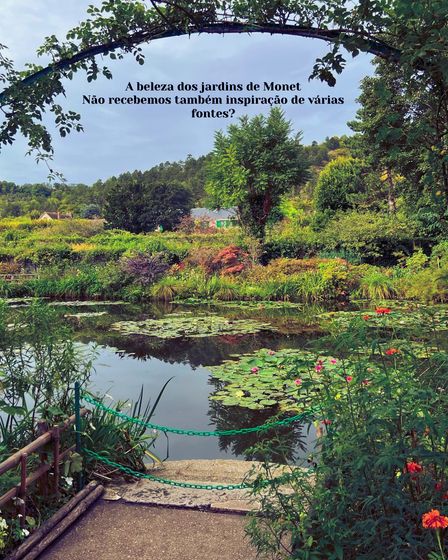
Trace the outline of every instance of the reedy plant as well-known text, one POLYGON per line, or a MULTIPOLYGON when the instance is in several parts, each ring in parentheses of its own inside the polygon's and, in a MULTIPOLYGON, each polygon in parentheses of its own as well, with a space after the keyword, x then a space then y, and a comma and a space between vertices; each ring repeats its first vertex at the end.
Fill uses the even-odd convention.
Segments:
MULTIPOLYGON (((83 443, 85 448, 94 451, 99 452, 106 457, 132 469, 141 471, 145 470, 144 458, 148 458, 154 463, 161 464, 161 459, 150 450, 159 434, 153 430, 147 430, 145 426, 122 419, 100 408, 93 407, 88 416, 83 419, 83 443)), ((170 378, 162 387, 153 404, 148 399, 144 405, 144 393, 143 386, 135 402, 123 401, 111 402, 107 400, 112 398, 108 396, 100 397, 93 397, 99 402, 126 414, 133 419, 138 419, 145 423, 150 422, 168 384, 174 378, 170 378)), ((98 462, 94 459, 87 457, 86 464, 87 471, 92 474, 99 471, 104 474, 105 469, 103 464, 98 462)))

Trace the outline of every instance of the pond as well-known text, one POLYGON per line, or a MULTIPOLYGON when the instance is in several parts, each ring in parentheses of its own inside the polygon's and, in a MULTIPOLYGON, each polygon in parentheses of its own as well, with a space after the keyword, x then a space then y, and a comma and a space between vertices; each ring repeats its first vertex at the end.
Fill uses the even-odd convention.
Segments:
MULTIPOLYGON (((151 421, 158 424, 189 429, 213 431, 244 428, 262 424, 269 420, 276 411, 271 407, 264 410, 252 410, 236 406, 226 406, 209 398, 216 391, 220 382, 212 377, 210 368, 230 359, 265 348, 275 351, 286 348, 304 349, 320 332, 315 318, 323 309, 313 307, 248 304, 242 307, 229 304, 220 306, 173 304, 165 305, 91 304, 74 302, 60 306, 67 318, 75 327, 77 340, 95 350, 94 371, 91 378, 91 386, 94 392, 110 395, 114 400, 135 400, 143 387, 145 397, 154 401, 164 384, 170 379, 151 421), (225 329, 221 326, 220 318, 225 319, 225 329), (163 329, 155 328, 162 323, 163 329)), ((230 437, 195 437, 170 434, 168 438, 161 434, 157 442, 155 451, 161 458, 180 459, 203 459, 226 458, 248 459, 261 458, 249 452, 260 436, 252 435, 230 437)), ((302 457, 308 453, 314 438, 314 428, 295 426, 278 431, 289 457, 302 457)))
MULTIPOLYGON (((191 430, 209 431, 248 428, 264 424, 277 414, 297 413, 297 398, 303 372, 316 369, 323 359, 327 370, 338 367, 322 337, 327 333, 330 323, 337 332, 350 331, 351 321, 359 321, 367 328, 392 333, 395 352, 412 347, 416 355, 424 355, 429 349, 448 349, 448 305, 425 306, 407 302, 389 302, 393 309, 360 302, 328 309, 318 306, 293 304, 245 302, 226 302, 206 304, 191 300, 177 304, 157 305, 153 304, 135 305, 118 302, 54 302, 49 304, 59 308, 67 321, 74 327, 77 343, 94 354, 94 368, 90 381, 90 390, 101 395, 107 395, 105 403, 115 408, 117 401, 135 401, 143 388, 145 402, 156 400, 162 388, 166 385, 152 420, 156 424, 191 430), (430 329, 422 338, 422 326, 430 329)), ((154 450, 161 459, 213 459, 217 458, 262 459, 262 455, 251 450, 255 443, 275 437, 280 452, 271 458, 277 462, 310 459, 315 439, 315 426, 294 424, 268 432, 221 437, 206 437, 160 434, 154 450)), ((27 301, 8 301, 12 307, 22 307, 27 301)))
MULTIPOLYGON (((316 370, 324 359, 326 371, 340 368, 322 337, 330 328, 338 332, 350 332, 352 321, 360 321, 363 327, 384 332, 389 339, 392 333, 395 352, 412 347, 416 355, 424 355, 428 350, 448 347, 448 305, 424 306, 408 302, 389 302, 393 309, 363 302, 333 306, 331 310, 318 306, 280 303, 226 302, 207 304, 192 300, 183 303, 134 305, 121 302, 52 302, 74 329, 77 343, 94 355, 94 367, 90 381, 90 390, 100 395, 107 395, 105 403, 115 408, 117 401, 135 401, 143 389, 145 401, 154 403, 163 387, 163 392, 152 420, 156 424, 185 429, 207 431, 249 428, 266 423, 277 414, 297 413, 297 398, 307 394, 307 372, 316 370), (422 338, 422 329, 425 325, 430 329, 422 338), (303 373, 305 393, 300 393, 303 373)), ((315 426, 296 424, 262 433, 219 437, 206 437, 159 434, 155 451, 161 459, 212 459, 216 458, 263 459, 262 454, 251 449, 255 444, 276 437, 279 453, 271 458, 276 462, 309 459, 315 442, 315 426)), ((21 307, 29 302, 9 300, 10 307, 21 307)))

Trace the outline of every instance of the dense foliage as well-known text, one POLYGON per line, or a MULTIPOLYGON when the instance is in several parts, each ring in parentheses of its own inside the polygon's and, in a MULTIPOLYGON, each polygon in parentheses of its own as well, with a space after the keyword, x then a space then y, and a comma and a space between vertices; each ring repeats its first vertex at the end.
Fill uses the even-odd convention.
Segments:
MULTIPOLYGON (((344 326, 335 326, 327 357, 316 354, 314 360, 299 355, 295 397, 302 408, 319 402, 320 412, 316 418, 318 443, 310 459, 312 470, 292 469, 288 484, 284 486, 273 485, 267 493, 261 486, 254 492, 261 497, 265 518, 254 518, 249 531, 260 552, 268 552, 270 557, 322 560, 386 558, 392 560, 429 558, 438 559, 444 558, 436 538, 443 547, 440 529, 443 525, 427 525, 434 509, 446 514, 447 482, 446 454, 448 357, 438 344, 443 339, 431 330, 429 317, 422 313, 415 322, 425 326, 433 347, 422 352, 402 339, 401 318, 395 317, 395 309, 383 307, 372 311, 369 316, 376 315, 378 327, 371 331, 368 316, 356 318, 344 326)), ((293 352, 288 363, 282 354, 273 354, 262 361, 256 376, 261 377, 265 365, 272 369, 284 363, 293 393, 292 369, 293 352)), ((422 327, 414 327, 413 336, 425 335, 422 327)), ((265 475, 270 476, 271 467, 267 463, 265 475)))
POLYGON ((112 183, 105 196, 105 205, 104 216, 108 225, 113 228, 122 229, 135 233, 153 231, 160 227, 166 230, 171 230, 176 226, 184 215, 188 214, 191 207, 191 193, 182 187, 174 184, 167 185, 146 183, 143 178, 141 180, 133 178, 129 175, 123 175, 112 183))
POLYGON ((236 206, 242 226, 257 239, 264 240, 266 225, 273 210, 278 206, 281 196, 289 191, 292 187, 300 184, 306 177, 307 164, 303 155, 299 135, 291 137, 291 124, 285 120, 284 115, 279 108, 274 108, 267 117, 260 115, 252 118, 240 117, 240 123, 230 125, 226 134, 220 131, 216 132, 214 150, 211 160, 207 189, 215 205, 226 207, 236 206))

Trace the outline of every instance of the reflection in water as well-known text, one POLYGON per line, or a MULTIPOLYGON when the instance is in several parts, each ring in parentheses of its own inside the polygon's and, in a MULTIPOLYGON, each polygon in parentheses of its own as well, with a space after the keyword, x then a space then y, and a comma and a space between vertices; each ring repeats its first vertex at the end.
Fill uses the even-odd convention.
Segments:
MULTIPOLYGON (((70 319, 76 328, 78 341, 87 344, 98 344, 99 350, 95 365, 96 373, 92 379, 96 391, 112 393, 115 399, 134 399, 141 386, 145 386, 145 393, 154 396, 169 377, 174 376, 159 404, 153 422, 164 425, 209 431, 247 428, 267 423, 278 411, 272 408, 262 411, 254 411, 209 400, 209 395, 219 388, 219 381, 211 378, 207 366, 217 365, 226 360, 264 348, 276 350, 283 348, 303 348, 320 334, 315 324, 318 310, 312 308, 294 309, 244 310, 229 308, 215 309, 209 306, 204 310, 232 318, 251 318, 270 322, 275 330, 246 335, 228 335, 204 338, 182 338, 167 340, 144 336, 126 336, 109 329, 113 322, 163 317, 166 313, 184 311, 181 306, 150 306, 112 306, 107 308, 108 314, 95 317, 75 318, 70 319)), ((170 459, 233 457, 249 460, 262 460, 266 455, 254 446, 276 439, 275 453, 269 457, 275 462, 294 461, 307 455, 311 446, 307 426, 291 425, 266 432, 220 437, 193 437, 168 435, 170 459)), ((164 458, 166 452, 166 439, 162 435, 155 451, 164 458)), ((71 307, 70 314, 77 308, 71 307)), ((90 307, 89 312, 96 310, 90 307)))
MULTIPOLYGON (((304 435, 304 426, 297 424, 290 425, 266 431, 250 433, 242 435, 238 434, 230 436, 219 436, 219 448, 236 456, 240 456, 247 460, 257 460, 261 461, 265 459, 278 463, 295 462, 298 458, 302 458, 307 451, 307 439, 304 435), (275 448, 268 449, 269 456, 266 455, 266 443, 275 440, 275 448)), ((217 430, 227 430, 247 428, 264 424, 272 420, 273 410, 256 411, 235 406, 225 406, 217 401, 210 401, 208 414, 212 420, 217 430)))

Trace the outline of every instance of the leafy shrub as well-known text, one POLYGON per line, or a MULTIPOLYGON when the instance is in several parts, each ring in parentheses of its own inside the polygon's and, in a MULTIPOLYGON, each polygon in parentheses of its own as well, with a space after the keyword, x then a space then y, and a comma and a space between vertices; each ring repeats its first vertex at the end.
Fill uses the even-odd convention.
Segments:
POLYGON ((30 258, 32 262, 40 266, 52 265, 60 263, 62 261, 74 261, 78 258, 72 251, 70 247, 64 244, 61 244, 50 247, 38 247, 33 253, 30 258))
POLYGON ((169 268, 169 264, 165 261, 161 255, 155 255, 153 256, 140 253, 123 261, 123 269, 139 283, 145 286, 153 283, 166 273, 169 268))
POLYGON ((358 255, 364 262, 375 264, 388 264, 396 262, 396 253, 410 254, 413 246, 413 237, 415 229, 415 224, 404 216, 397 214, 392 216, 369 212, 347 212, 338 215, 330 221, 320 235, 321 242, 327 250, 341 250, 358 255))
POLYGON ((420 248, 407 258, 405 262, 405 266, 407 270, 413 273, 421 270, 426 267, 429 262, 429 257, 425 254, 421 248, 420 248))
POLYGON ((364 191, 363 170, 363 165, 362 161, 349 157, 340 157, 328 163, 326 167, 322 170, 319 176, 315 192, 315 199, 316 209, 321 212, 346 210, 351 207, 351 195, 364 191))
POLYGON ((431 255, 431 264, 439 268, 448 268, 448 241, 443 241, 436 245, 433 249, 431 255))
POLYGON ((437 270, 439 269, 426 268, 415 273, 407 275, 399 279, 396 283, 397 287, 403 297, 420 301, 438 303, 442 303, 448 301, 448 269, 437 270))
MULTIPOLYGON (((312 258, 306 259, 295 259, 279 258, 281 259, 276 259, 270 262, 266 267, 268 274, 276 275, 277 274, 286 274, 284 275, 296 274, 312 270, 317 270, 321 264, 332 262, 331 259, 312 258)), ((334 261, 342 265, 346 265, 347 263, 341 259, 338 259, 334 261)))
POLYGON ((193 251, 185 258, 184 262, 186 266, 195 267, 200 267, 203 271, 207 271, 210 269, 213 259, 216 254, 216 249, 213 247, 206 246, 202 246, 193 251))
POLYGON ((207 273, 218 273, 224 276, 238 274, 246 270, 250 263, 248 254, 244 252, 241 248, 234 245, 229 246, 224 248, 213 258, 208 267, 207 273))
POLYGON ((302 259, 306 257, 313 256, 319 248, 319 243, 315 237, 308 238, 292 237, 281 237, 270 240, 264 244, 262 254, 259 261, 263 264, 266 264, 270 261, 279 258, 287 258, 302 259))

